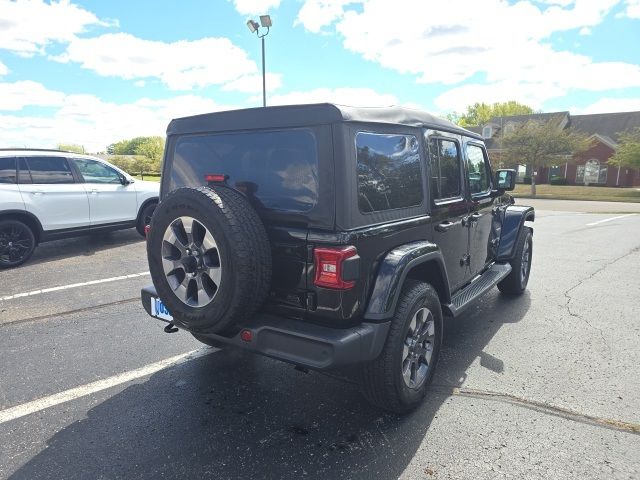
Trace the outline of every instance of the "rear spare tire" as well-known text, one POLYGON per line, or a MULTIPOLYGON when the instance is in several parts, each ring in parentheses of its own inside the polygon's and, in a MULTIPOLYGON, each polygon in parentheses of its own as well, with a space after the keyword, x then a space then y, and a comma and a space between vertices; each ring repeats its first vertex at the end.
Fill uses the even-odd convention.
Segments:
POLYGON ((209 333, 217 332, 234 323, 244 321, 256 312, 267 296, 271 277, 271 256, 269 243, 265 228, 256 212, 242 194, 228 187, 181 187, 168 194, 154 211, 148 238, 147 251, 151 276, 157 292, 173 317, 176 325, 194 332, 209 333))

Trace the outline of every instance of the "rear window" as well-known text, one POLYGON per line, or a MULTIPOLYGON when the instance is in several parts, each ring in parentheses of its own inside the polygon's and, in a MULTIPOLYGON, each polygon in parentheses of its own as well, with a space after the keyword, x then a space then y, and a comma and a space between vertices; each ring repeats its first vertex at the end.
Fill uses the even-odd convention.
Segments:
POLYGON ((229 176, 228 184, 242 191, 268 209, 304 212, 311 210, 316 204, 318 199, 318 160, 316 138, 311 131, 304 129, 296 130, 199 135, 192 135, 180 137, 176 140, 171 167, 169 190, 185 186, 205 185, 205 175, 212 174, 224 174, 229 176))
POLYGON ((16 157, 0 157, 0 184, 5 183, 16 183, 16 157))
POLYGON ((418 138, 412 135, 379 134, 360 132, 356 137, 358 184, 358 198, 359 208, 362 213, 367 213, 421 205, 423 199, 421 165, 418 138))

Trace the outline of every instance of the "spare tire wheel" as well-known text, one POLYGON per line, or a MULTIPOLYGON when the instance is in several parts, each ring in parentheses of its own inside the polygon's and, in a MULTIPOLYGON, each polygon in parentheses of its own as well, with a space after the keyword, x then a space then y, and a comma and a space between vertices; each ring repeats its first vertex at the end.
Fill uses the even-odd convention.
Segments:
POLYGON ((271 277, 271 252, 266 230, 257 213, 241 193, 226 186, 213 187, 182 187, 168 194, 156 208, 152 220, 147 249, 150 272, 156 291, 174 318, 174 323, 193 332, 208 333, 217 332, 234 323, 244 321, 257 311, 267 296, 271 277))

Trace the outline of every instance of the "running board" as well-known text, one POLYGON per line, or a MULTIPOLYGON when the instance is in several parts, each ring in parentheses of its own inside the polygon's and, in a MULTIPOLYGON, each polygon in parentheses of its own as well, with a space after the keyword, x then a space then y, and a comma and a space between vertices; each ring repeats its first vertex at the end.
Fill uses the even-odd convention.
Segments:
POLYGON ((459 315, 476 300, 484 294, 507 276, 508 276, 512 269, 509 264, 499 264, 495 263, 483 273, 477 277, 468 285, 459 291, 455 293, 450 304, 443 305, 443 314, 455 317, 459 315))

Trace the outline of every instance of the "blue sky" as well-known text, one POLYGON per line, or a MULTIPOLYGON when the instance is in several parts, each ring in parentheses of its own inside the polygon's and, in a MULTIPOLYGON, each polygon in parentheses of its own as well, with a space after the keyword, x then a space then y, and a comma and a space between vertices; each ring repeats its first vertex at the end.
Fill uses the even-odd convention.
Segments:
POLYGON ((170 118, 212 111, 261 105, 260 42, 245 26, 246 20, 268 12, 275 23, 267 38, 268 104, 326 101, 365 106, 398 104, 421 108, 439 114, 464 110, 470 103, 518 100, 542 111, 569 110, 574 114, 640 110, 640 0, 449 0, 445 2, 423 0, 210 0, 206 1, 0 0, 0 146, 52 147, 59 142, 80 143, 91 151, 102 151, 108 143, 140 135, 162 135, 170 118))

